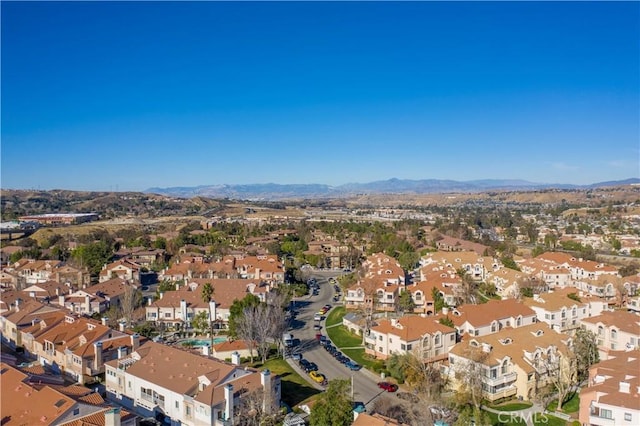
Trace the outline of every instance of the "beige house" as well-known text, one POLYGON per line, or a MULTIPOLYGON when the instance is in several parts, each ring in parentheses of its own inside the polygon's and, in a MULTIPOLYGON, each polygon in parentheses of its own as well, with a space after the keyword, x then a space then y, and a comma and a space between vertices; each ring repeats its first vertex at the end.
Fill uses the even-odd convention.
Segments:
POLYGON ((452 348, 449 354, 449 364, 446 371, 453 383, 454 390, 459 387, 465 374, 479 374, 481 379, 482 396, 490 401, 511 397, 517 397, 527 400, 533 399, 540 389, 551 384, 550 375, 568 369, 567 346, 572 342, 568 335, 555 332, 545 324, 536 323, 517 328, 506 328, 496 333, 477 337, 471 337, 452 348))
POLYGON ((601 359, 607 359, 610 351, 631 350, 636 350, 640 349, 640 315, 634 313, 622 311, 612 311, 610 312, 603 312, 598 315, 581 319, 582 326, 596 335, 601 359))
POLYGON ((427 318, 415 315, 410 315, 395 319, 384 319, 376 320, 377 324, 371 328, 370 333, 365 338, 365 352, 380 359, 386 359, 393 354, 401 354, 411 352, 426 362, 446 359, 449 351, 456 343, 456 330, 441 324, 434 318, 427 318))
POLYGON ((523 303, 535 311, 538 321, 547 323, 556 330, 565 332, 578 328, 582 319, 601 314, 606 307, 606 303, 600 300, 583 296, 582 299, 574 288, 565 288, 534 296, 533 298, 523 298, 523 303))
POLYGON ((534 311, 523 303, 514 299, 508 299, 504 300, 491 300, 486 303, 478 305, 472 305, 470 304, 462 305, 444 312, 453 322, 460 335, 468 334, 470 336, 483 336, 496 333, 505 328, 517 328, 527 326, 536 323, 536 315, 534 311))

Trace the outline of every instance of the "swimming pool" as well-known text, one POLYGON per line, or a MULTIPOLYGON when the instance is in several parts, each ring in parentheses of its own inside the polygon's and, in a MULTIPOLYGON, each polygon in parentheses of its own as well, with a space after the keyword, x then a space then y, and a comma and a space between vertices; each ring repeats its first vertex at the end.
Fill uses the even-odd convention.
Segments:
MULTIPOLYGON (((182 344, 197 347, 206 346, 210 344, 211 343, 210 339, 190 339, 182 342, 182 344)), ((218 344, 226 341, 229 339, 225 336, 218 336, 220 337, 215 337, 213 340, 213 345, 218 344)))

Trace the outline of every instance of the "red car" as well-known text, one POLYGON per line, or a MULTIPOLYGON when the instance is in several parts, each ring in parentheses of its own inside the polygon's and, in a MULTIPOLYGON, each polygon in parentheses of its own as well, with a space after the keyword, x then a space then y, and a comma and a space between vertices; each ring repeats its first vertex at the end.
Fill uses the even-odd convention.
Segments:
POLYGON ((388 392, 395 392, 398 390, 398 386, 395 384, 387 382, 380 382, 376 385, 382 389, 387 391, 388 392))

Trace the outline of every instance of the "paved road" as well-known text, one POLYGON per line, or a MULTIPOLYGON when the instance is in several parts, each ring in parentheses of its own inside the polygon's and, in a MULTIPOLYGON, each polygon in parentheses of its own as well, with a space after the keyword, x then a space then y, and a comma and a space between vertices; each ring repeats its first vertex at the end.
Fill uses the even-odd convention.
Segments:
MULTIPOLYGON (((317 279, 319 286, 319 295, 296 300, 298 314, 292 332, 295 338, 300 339, 300 346, 304 358, 317 364, 320 372, 329 380, 336 379, 353 379, 354 400, 365 403, 369 409, 372 402, 380 395, 386 393, 377 387, 378 378, 372 373, 364 369, 353 372, 335 359, 319 345, 315 338, 316 332, 313 328, 314 323, 313 316, 323 306, 328 303, 334 305, 332 298, 334 293, 333 286, 327 281, 331 277, 339 276, 342 272, 326 270, 322 271, 316 270, 311 275, 317 279)), ((289 359, 289 363, 304 377, 308 378, 309 382, 322 389, 310 379, 308 375, 298 367, 297 362, 289 359)), ((325 322, 321 321, 322 328, 321 332, 326 335, 324 328, 325 322)))

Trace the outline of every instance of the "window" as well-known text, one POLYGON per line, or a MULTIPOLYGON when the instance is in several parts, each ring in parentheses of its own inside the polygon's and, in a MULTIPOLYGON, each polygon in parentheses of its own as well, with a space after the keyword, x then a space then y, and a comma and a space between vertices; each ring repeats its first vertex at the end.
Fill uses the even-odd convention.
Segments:
POLYGON ((405 344, 401 344, 401 350, 406 350, 406 345, 405 344))
POLYGON ((522 322, 522 318, 519 316, 516 321, 516 326, 519 327, 520 327, 522 322))
POLYGON ((497 376, 497 370, 498 369, 494 368, 490 370, 490 377, 491 379, 495 379, 497 376))
POLYGON ((407 350, 412 350, 412 344, 407 344, 407 350))
POLYGON ((503 375, 507 374, 508 367, 508 363, 507 360, 505 360, 502 365, 501 370, 501 374, 503 375))
POLYGON ((178 409, 179 409, 179 402, 177 401, 175 401, 175 408, 178 409))
POLYGON ((437 333, 434 337, 434 345, 439 345, 440 343, 440 335, 438 334, 437 333))
POLYGON ((383 352, 383 348, 381 347, 380 347, 377 349, 379 350, 377 351, 382 353, 383 352))
POLYGON ((79 414, 80 413, 80 409, 79 408, 75 408, 73 411, 73 414, 74 416, 79 414))
POLYGON ((617 338, 617 331, 615 329, 611 329, 610 336, 612 340, 618 339, 617 338))
POLYGON ((172 316, 170 312, 167 312, 164 314, 165 318, 171 318, 171 316, 172 316))
POLYGON ((598 326, 598 336, 604 336, 604 330, 602 326, 598 326))
POLYGON ((630 413, 624 413, 624 420, 627 421, 632 421, 632 414, 630 413))
POLYGON ((382 341, 383 339, 382 335, 379 335, 379 340, 382 341))
POLYGON ((453 341, 455 340, 455 336, 456 335, 452 334, 450 336, 450 341, 454 342, 453 341))
POLYGON ((600 417, 610 419, 612 419, 612 411, 608 409, 600 409, 600 417))

